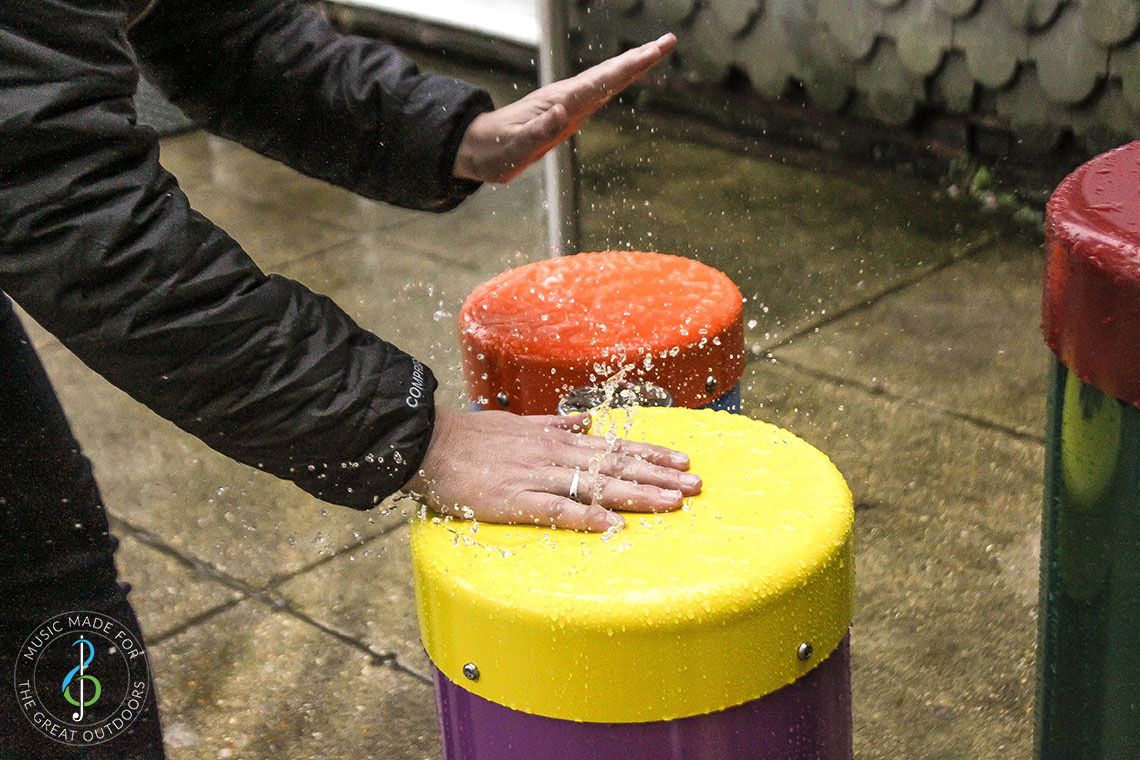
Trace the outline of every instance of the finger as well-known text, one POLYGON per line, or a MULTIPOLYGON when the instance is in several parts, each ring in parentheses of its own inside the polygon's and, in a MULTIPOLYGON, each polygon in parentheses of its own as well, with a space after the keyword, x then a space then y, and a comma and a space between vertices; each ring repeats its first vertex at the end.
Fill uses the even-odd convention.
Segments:
POLYGON ((624 86, 643 74, 663 60, 675 48, 676 40, 675 35, 667 34, 656 40, 632 49, 588 69, 579 76, 599 84, 614 86, 624 86))
POLYGON ((660 512, 677 510, 683 503, 683 494, 678 490, 637 483, 629 480, 622 480, 602 474, 593 475, 587 471, 579 470, 579 481, 576 495, 571 492, 574 471, 564 468, 545 468, 535 476, 540 488, 550 486, 549 490, 558 495, 566 494, 570 499, 585 503, 594 503, 610 509, 645 512, 660 512))
POLYGON ((573 433, 579 433, 587 431, 591 423, 591 419, 589 413, 579 413, 571 415, 538 415, 528 416, 524 418, 540 425, 545 429, 563 430, 573 433))
MULTIPOLYGON (((594 110, 630 84, 638 79, 663 60, 675 48, 676 38, 671 33, 594 66, 569 80, 570 88, 567 94, 567 106, 571 113, 588 106, 594 110)), ((575 113, 575 119, 580 115, 575 113)))
POLYGON ((556 103, 548 109, 525 125, 526 141, 536 145, 548 146, 569 124, 569 115, 564 105, 556 103))
POLYGON ((568 529, 602 532, 612 528, 624 527, 625 522, 622 517, 598 505, 584 504, 555 494, 530 491, 519 495, 517 504, 520 516, 519 522, 568 529))
POLYGON ((683 505, 683 494, 678 490, 666 489, 600 475, 593 484, 592 501, 606 508, 638 512, 662 512, 675 511, 683 505))
POLYGON ((601 436, 581 436, 573 438, 563 437, 562 440, 568 443, 597 451, 608 451, 630 455, 658 465, 676 470, 687 470, 689 466, 689 457, 685 453, 664 447, 651 444, 634 442, 623 439, 618 439, 611 443, 601 436))
POLYGON ((668 55, 675 49, 677 42, 677 38, 675 34, 670 32, 663 35, 651 43, 649 44, 655 44, 662 53, 662 55, 668 55))
POLYGON ((555 103, 524 124, 512 139, 507 153, 506 166, 502 174, 494 179, 498 182, 509 182, 515 177, 549 151, 570 137, 580 125, 570 125, 570 118, 565 106, 560 103, 555 103))
POLYGON ((695 495, 700 492, 702 483, 699 476, 670 467, 659 465, 629 454, 606 452, 602 450, 577 448, 572 452, 577 458, 570 466, 588 471, 595 462, 598 473, 625 481, 630 481, 672 491, 678 491, 687 496, 695 495))

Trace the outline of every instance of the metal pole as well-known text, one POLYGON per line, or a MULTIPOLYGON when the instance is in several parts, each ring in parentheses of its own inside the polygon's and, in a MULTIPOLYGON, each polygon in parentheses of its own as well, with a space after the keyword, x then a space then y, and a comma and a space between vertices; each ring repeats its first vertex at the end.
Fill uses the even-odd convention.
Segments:
MULTIPOLYGON (((578 210, 579 206, 579 179, 575 140, 572 138, 547 154, 543 159, 544 189, 548 214, 548 244, 550 257, 579 252, 578 210)), ((572 72, 569 58, 568 23, 565 3, 558 0, 538 0, 537 5, 539 28, 538 63, 540 84, 545 85, 570 76, 572 72)))

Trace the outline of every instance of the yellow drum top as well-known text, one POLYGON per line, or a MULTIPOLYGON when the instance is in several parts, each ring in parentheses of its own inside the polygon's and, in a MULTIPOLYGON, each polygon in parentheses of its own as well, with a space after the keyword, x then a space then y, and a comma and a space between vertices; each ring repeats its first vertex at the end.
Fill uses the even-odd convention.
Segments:
POLYGON ((631 722, 668 719, 709 712, 754 699, 792 682, 827 656, 842 638, 850 622, 853 605, 852 499, 840 474, 823 454, 784 430, 737 415, 706 410, 645 408, 597 419, 592 432, 666 445, 687 452, 705 487, 683 510, 664 514, 626 514, 627 528, 611 536, 525 526, 476 525, 465 521, 429 519, 412 525, 412 550, 422 634, 429 656, 446 676, 478 695, 512 708, 546 716, 598 722, 631 722), (815 653, 805 662, 796 656, 800 643, 809 641, 815 653), (462 668, 470 662, 478 668, 479 680, 465 679, 462 668))

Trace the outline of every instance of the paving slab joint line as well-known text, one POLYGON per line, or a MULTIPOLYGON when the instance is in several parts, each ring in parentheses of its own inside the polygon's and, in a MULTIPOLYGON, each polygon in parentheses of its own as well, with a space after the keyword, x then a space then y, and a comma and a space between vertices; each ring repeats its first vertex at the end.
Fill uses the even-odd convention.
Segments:
POLYGON ((259 587, 245 582, 207 562, 175 548, 164 541, 161 537, 122 518, 113 514, 109 517, 113 527, 127 534, 159 552, 171 557, 188 568, 251 597, 272 589, 297 577, 322 566, 349 552, 368 545, 383 538, 403 526, 403 522, 396 521, 389 525, 383 526, 379 532, 290 572, 274 575, 267 583, 259 587))
MULTIPOLYGON (((768 354, 791 343, 795 340, 812 334, 819 329, 853 314, 869 309, 883 299, 903 291, 942 271, 987 251, 999 241, 998 236, 989 233, 985 233, 964 245, 962 252, 933 265, 902 281, 869 296, 865 299, 811 323, 766 346, 762 346, 762 350, 768 354)), ((751 361, 764 360, 767 356, 758 356, 751 361)))
POLYGON ((246 597, 238 597, 214 606, 196 615, 169 629, 152 636, 146 636, 146 643, 148 647, 155 647, 189 630, 234 607, 246 599, 246 597))
POLYGON ((375 534, 358 541, 352 545, 320 558, 295 570, 285 573, 275 575, 261 588, 265 590, 274 589, 287 582, 322 566, 340 557, 369 545, 391 534, 405 525, 405 521, 394 521, 389 525, 385 525, 375 534))
MULTIPOLYGON (((270 200, 258 193, 245 191, 248 182, 235 187, 225 186, 224 191, 261 210, 272 210, 282 207, 281 203, 270 200)), ((297 204, 290 204, 289 209, 311 222, 323 224, 342 232, 359 234, 359 231, 337 222, 318 217, 303 209, 297 210, 297 204)), ((213 179, 190 180, 181 184, 192 191, 207 192, 214 189, 219 189, 213 179)), ((316 182, 322 182, 303 175, 303 181, 316 182)))
POLYGON ((434 252, 400 240, 389 233, 410 225, 417 220, 413 219, 397 226, 372 232, 359 232, 353 237, 342 240, 304 254, 277 265, 274 271, 285 274, 286 270, 324 255, 337 253, 337 249, 347 247, 355 244, 364 247, 374 248, 378 245, 386 245, 398 253, 424 258, 444 268, 466 273, 478 273, 479 269, 474 264, 468 265, 450 259, 434 252))
POLYGON ((410 676, 428 685, 434 685, 433 679, 401 661, 399 653, 393 650, 377 649, 352 634, 318 620, 293 608, 287 599, 274 595, 262 595, 253 599, 269 604, 274 611, 289 615, 295 619, 316 629, 324 634, 332 637, 367 656, 373 666, 385 667, 410 676))
MULTIPOLYGON (((257 588, 197 558, 179 551, 154 534, 121 518, 112 516, 111 521, 114 527, 193 570, 241 593, 241 597, 213 607, 150 639, 148 646, 155 646, 229 609, 248 598, 265 605, 274 611, 285 614, 320 631, 365 654, 374 666, 389 667, 429 685, 434 684, 431 677, 402 662, 397 652, 390 650, 378 650, 349 633, 322 622, 294 608, 287 598, 276 592, 275 587, 312 569, 341 556, 343 551, 321 559, 293 573, 277 577, 263 588, 257 588)), ((394 522, 358 545, 363 546, 379 540, 403 525, 399 520, 394 522)))
MULTIPOLYGON (((376 650, 347 633, 313 618, 295 609, 289 600, 277 592, 274 586, 318 565, 340 556, 339 552, 293 574, 281 577, 264 588, 257 588, 197 558, 179 551, 163 541, 156 535, 121 518, 112 516, 111 521, 114 527, 197 572, 241 593, 243 597, 257 601, 275 610, 289 615, 322 631, 364 652, 377 664, 388 664, 396 661, 396 653, 385 650, 376 650)), ((384 531, 361 542, 361 546, 380 539, 402 524, 395 521, 390 527, 386 526, 384 531)), ((212 616, 204 613, 204 617, 212 616)))
MULTIPOLYGON (((396 236, 390 234, 388 229, 370 233, 363 233, 364 238, 372 237, 377 243, 388 243, 397 248, 401 254, 408 254, 422 257, 444 268, 461 272, 479 274, 481 269, 474 263, 465 263, 451 259, 417 243, 401 240, 396 236)), ((414 219, 410 222, 419 221, 414 219)), ((399 228, 391 228, 395 230, 399 228)))
POLYGON ((252 596, 260 593, 254 587, 206 562, 171 546, 154 533, 135 525, 121 517, 111 514, 110 519, 111 526, 157 551, 172 558, 193 571, 248 596, 252 596))
POLYGON ((278 598, 271 605, 275 611, 279 611, 313 627, 322 632, 363 653, 368 656, 373 665, 387 666, 401 669, 398 665, 398 655, 394 651, 377 649, 355 637, 351 634, 317 620, 302 612, 295 609, 284 598, 278 598))
POLYGON ((397 653, 394 659, 389 663, 389 667, 406 674, 430 686, 434 686, 434 679, 429 675, 424 673, 402 661, 398 653, 397 653))
POLYGON ((338 230, 349 233, 347 237, 339 238, 332 242, 283 261, 274 265, 273 270, 281 273, 286 269, 332 251, 361 241, 365 234, 355 230, 338 230))
POLYGON ((861 391, 868 395, 887 399, 914 406, 946 416, 992 432, 997 432, 1027 443, 1043 446, 1045 442, 1044 435, 1031 433, 985 417, 963 412, 941 404, 923 399, 918 399, 896 393, 880 385, 872 385, 856 379, 848 378, 812 368, 791 360, 769 354, 767 358, 770 362, 782 366, 809 377, 841 387, 852 387, 861 391))

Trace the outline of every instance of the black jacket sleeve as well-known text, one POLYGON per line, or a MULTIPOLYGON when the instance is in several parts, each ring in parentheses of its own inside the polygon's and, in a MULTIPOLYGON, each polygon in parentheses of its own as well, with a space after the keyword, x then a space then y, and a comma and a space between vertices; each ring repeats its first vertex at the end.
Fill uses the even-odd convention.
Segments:
POLYGON ((291 480, 323 500, 365 509, 400 487, 418 467, 432 433, 434 380, 426 367, 359 327, 332 302, 287 279, 263 274, 233 240, 192 209, 172 177, 160 168, 155 134, 136 125, 132 99, 137 78, 121 0, 3 0, 0 4, 0 286, 93 369, 143 403, 228 456, 291 480))
POLYGON ((459 142, 473 118, 493 107, 487 94, 450 77, 421 74, 406 56, 382 42, 337 33, 317 10, 290 0, 161 0, 130 30, 142 66, 169 98, 204 127, 309 174, 368 197, 411 208, 445 212, 478 187, 478 183, 455 179, 452 172, 459 142))

